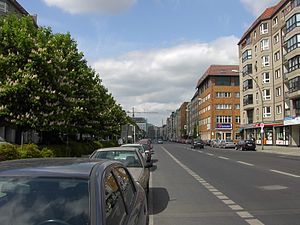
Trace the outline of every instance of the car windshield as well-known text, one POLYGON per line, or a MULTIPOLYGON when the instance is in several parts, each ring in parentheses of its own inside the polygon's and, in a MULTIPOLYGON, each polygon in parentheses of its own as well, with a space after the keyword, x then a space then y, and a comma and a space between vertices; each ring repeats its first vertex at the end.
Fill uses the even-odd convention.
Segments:
POLYGON ((142 167, 141 161, 140 160, 136 152, 134 151, 128 151, 117 150, 113 151, 99 151, 91 157, 96 158, 113 160, 116 160, 122 162, 125 166, 130 167, 142 167))
MULTIPOLYGON (((79 179, 38 178, 26 177, 22 178, 6 177, 0 177, 0 225, 6 225, 10 224, 17 225, 25 225, 50 224, 50 220, 58 220, 63 221, 59 224, 80 225, 89 225, 89 200, 88 181, 79 179)), ((52 224, 57 224, 53 221, 52 224)))

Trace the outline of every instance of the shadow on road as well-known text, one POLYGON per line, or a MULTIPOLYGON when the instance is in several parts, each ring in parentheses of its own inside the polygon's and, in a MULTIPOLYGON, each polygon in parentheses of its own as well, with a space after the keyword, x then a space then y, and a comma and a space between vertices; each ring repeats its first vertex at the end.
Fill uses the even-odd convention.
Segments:
POLYGON ((152 164, 152 167, 150 167, 150 172, 154 172, 157 168, 157 166, 152 164))
POLYGON ((159 213, 165 210, 166 209, 170 199, 169 196, 167 189, 163 188, 153 187, 155 188, 150 188, 150 192, 152 192, 152 201, 153 207, 151 211, 152 212, 149 212, 150 215, 154 215, 159 213))

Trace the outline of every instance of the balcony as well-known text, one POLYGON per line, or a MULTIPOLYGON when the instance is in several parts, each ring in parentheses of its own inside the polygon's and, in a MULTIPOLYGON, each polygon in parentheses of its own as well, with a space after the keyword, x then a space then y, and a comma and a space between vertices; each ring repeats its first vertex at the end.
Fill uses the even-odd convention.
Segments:
POLYGON ((297 91, 289 92, 288 97, 289 95, 289 98, 293 100, 293 99, 297 99, 300 98, 300 89, 297 91))

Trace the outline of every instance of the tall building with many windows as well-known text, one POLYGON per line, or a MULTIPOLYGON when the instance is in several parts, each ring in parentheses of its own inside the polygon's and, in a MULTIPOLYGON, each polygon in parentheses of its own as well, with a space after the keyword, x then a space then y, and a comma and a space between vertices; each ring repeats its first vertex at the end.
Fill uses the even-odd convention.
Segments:
POLYGON ((235 140, 239 139, 240 111, 240 88, 239 75, 233 70, 238 70, 238 65, 211 65, 203 75, 202 75, 197 84, 198 94, 198 114, 199 122, 198 126, 199 138, 204 140, 219 139, 231 139, 235 140))
POLYGON ((264 144, 275 145, 283 145, 300 146, 300 140, 300 69, 300 0, 282 0, 274 6, 266 9, 255 21, 244 34, 239 43, 239 57, 241 89, 241 126, 244 130, 244 138, 254 137, 259 145, 262 141, 262 131, 264 131, 264 144))

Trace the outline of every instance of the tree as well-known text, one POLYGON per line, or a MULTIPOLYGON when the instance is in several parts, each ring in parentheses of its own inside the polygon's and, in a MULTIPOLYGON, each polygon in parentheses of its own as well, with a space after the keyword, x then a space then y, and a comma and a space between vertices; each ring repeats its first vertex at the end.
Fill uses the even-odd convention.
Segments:
POLYGON ((10 15, 0 20, 0 125, 7 125, 15 127, 23 131, 33 129, 38 131, 73 134, 78 132, 85 133, 97 134, 108 132, 116 132, 120 124, 126 122, 126 114, 124 114, 121 107, 117 105, 112 96, 102 84, 99 75, 92 69, 87 64, 82 52, 78 51, 77 45, 69 33, 65 34, 53 34, 51 28, 36 27, 31 17, 25 17, 19 18, 14 15, 10 15))

